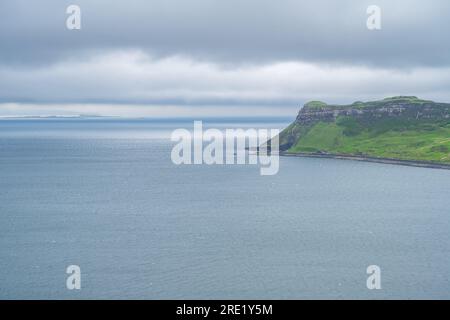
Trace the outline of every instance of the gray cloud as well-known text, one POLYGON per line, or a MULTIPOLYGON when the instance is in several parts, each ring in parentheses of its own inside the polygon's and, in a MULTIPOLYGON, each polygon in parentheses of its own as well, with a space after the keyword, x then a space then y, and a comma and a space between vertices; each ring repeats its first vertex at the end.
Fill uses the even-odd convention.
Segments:
POLYGON ((0 59, 3 63, 27 63, 44 64, 72 56, 78 56, 93 51, 112 50, 128 48, 143 50, 154 56, 188 55, 195 58, 230 63, 264 63, 276 61, 297 60, 331 63, 354 63, 395 67, 448 65, 450 61, 450 44, 444 31, 450 30, 450 3, 445 0, 424 1, 414 0, 379 0, 374 2, 382 8, 382 31, 369 31, 366 27, 366 8, 373 0, 309 1, 286 0, 274 1, 265 0, 229 1, 211 0, 146 0, 111 1, 101 0, 82 0, 74 1, 82 8, 82 31, 69 31, 65 29, 66 7, 75 2, 43 0, 36 1, 12 0, 3 0, 1 4, 0 35, 1 44, 0 59))
POLYGON ((445 33, 450 29, 450 2, 443 0, 427 1, 409 0, 387 1, 345 0, 339 1, 255 0, 239 1, 189 0, 132 0, 117 2, 103 0, 51 1, 2 0, 0 4, 0 113, 15 113, 25 103, 28 110, 59 111, 64 103, 71 112, 90 113, 79 105, 99 106, 97 112, 114 114, 114 105, 126 106, 136 114, 148 104, 160 110, 177 110, 181 105, 188 108, 213 107, 221 110, 257 106, 295 108, 306 100, 319 99, 339 103, 381 98, 389 95, 410 94, 434 100, 450 101, 450 44, 445 33), (82 30, 70 31, 65 28, 66 7, 73 3, 80 5, 82 12, 82 30), (366 28, 366 7, 371 4, 380 5, 382 12, 382 30, 370 31, 366 28))
POLYGON ((407 70, 403 69, 373 68, 362 66, 334 66, 301 62, 284 62, 228 68, 216 63, 197 61, 187 57, 175 56, 162 59, 156 59, 141 51, 118 51, 105 54, 97 54, 85 59, 65 61, 49 66, 34 68, 0 68, 0 97, 6 102, 51 103, 94 103, 168 105, 207 105, 211 106, 236 105, 251 105, 293 106, 310 99, 324 99, 334 102, 351 102, 355 99, 362 100, 400 94, 413 94, 429 98, 450 100, 450 68, 436 68, 424 67, 407 70))

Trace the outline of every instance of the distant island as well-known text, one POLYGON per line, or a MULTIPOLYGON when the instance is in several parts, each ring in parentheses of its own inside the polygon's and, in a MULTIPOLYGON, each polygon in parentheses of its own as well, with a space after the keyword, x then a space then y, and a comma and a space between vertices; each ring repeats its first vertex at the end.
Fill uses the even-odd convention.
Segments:
POLYGON ((20 119, 29 119, 33 120, 38 119, 88 119, 95 118, 93 119, 100 118, 118 118, 115 116, 109 116, 81 114, 79 115, 20 115, 0 116, 0 120, 4 119, 6 120, 13 119, 11 120, 20 119))
POLYGON ((307 103, 301 108, 295 121, 280 133, 279 139, 281 155, 324 157, 338 158, 443 168, 450 169, 450 103, 437 103, 432 101, 420 99, 414 96, 396 96, 377 101, 364 102, 358 101, 348 105, 330 105, 320 101, 312 101, 307 103))

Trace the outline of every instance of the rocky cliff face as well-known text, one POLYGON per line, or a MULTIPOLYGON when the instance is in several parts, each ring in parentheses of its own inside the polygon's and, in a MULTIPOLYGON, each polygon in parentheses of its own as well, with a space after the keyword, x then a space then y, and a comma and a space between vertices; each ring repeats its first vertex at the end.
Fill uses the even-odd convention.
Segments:
POLYGON ((370 102, 355 102, 349 105, 329 105, 323 102, 317 101, 312 101, 304 105, 297 115, 296 121, 283 131, 280 136, 280 148, 282 151, 290 148, 308 128, 319 122, 335 122, 338 118, 345 117, 349 117, 357 119, 360 123, 368 123, 376 121, 380 119, 400 119, 406 121, 436 121, 450 119, 450 104, 446 103, 436 103, 432 101, 419 99, 413 96, 398 96, 370 102))
POLYGON ((409 119, 439 119, 450 118, 450 104, 442 103, 437 103, 430 101, 417 99, 416 97, 394 97, 385 99, 380 101, 368 102, 356 102, 350 105, 328 105, 324 103, 317 105, 317 101, 312 104, 308 103, 300 110, 296 120, 297 124, 306 125, 320 121, 334 121, 340 116, 348 116, 360 118, 402 117, 409 119))

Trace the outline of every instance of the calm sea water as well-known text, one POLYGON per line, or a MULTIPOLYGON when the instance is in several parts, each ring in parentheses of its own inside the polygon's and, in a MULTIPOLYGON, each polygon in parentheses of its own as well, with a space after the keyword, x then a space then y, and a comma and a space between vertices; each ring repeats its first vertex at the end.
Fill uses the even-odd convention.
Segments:
MULTIPOLYGON (((171 129, 182 127, 192 129, 192 122, 159 122, 140 120, 39 120, 11 121, 0 121, 0 299, 31 298, 43 299, 110 298, 180 299, 237 298, 326 298, 450 298, 450 171, 329 159, 281 158, 279 174, 273 176, 260 176, 258 166, 175 166, 170 159, 172 144, 168 138, 171 129), (82 290, 66 290, 66 267, 73 264, 81 266, 82 290), (368 290, 366 269, 370 264, 381 267, 381 290, 368 290)), ((289 121, 273 123, 210 122, 210 126, 283 128, 289 121)))

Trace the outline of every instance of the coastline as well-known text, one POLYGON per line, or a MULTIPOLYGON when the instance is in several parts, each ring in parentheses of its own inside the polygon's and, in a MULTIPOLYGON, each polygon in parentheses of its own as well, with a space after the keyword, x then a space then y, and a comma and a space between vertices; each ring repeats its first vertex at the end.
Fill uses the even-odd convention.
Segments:
POLYGON ((450 170, 450 164, 438 163, 429 161, 411 160, 406 160, 391 158, 382 158, 366 156, 361 156, 341 154, 315 153, 299 153, 283 152, 279 152, 280 156, 302 157, 323 158, 334 159, 359 161, 379 163, 399 165, 419 167, 439 169, 445 169, 450 170))

